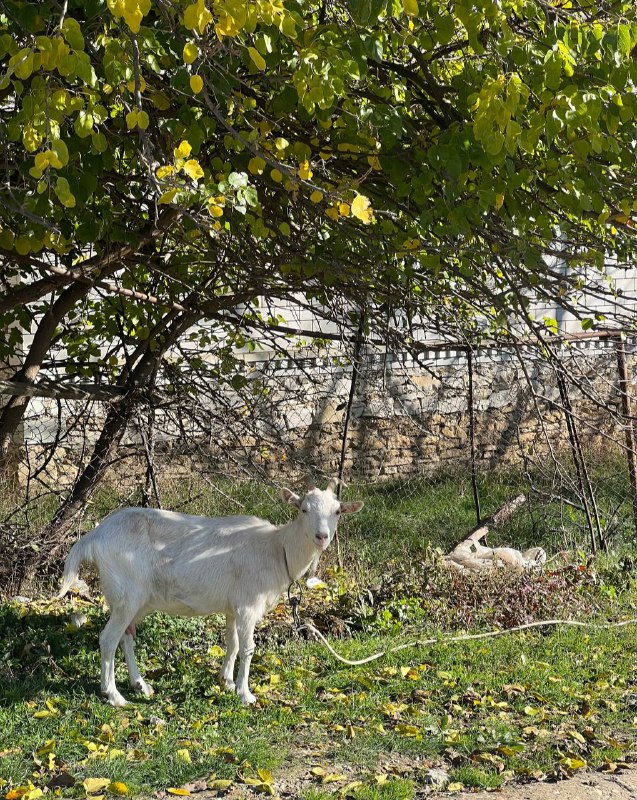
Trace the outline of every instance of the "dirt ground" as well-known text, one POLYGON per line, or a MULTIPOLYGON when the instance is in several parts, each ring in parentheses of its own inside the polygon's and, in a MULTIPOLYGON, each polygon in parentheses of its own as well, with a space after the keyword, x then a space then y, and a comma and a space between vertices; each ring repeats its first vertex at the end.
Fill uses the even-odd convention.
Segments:
POLYGON ((449 795, 443 794, 439 797, 453 797, 459 800, 508 800, 637 800, 637 769, 616 774, 589 773, 557 783, 510 784, 495 792, 460 793, 449 795))
MULTIPOLYGON (((444 792, 421 785, 417 787, 415 800, 492 800, 637 800, 637 767, 614 774, 594 772, 587 772, 559 782, 509 783, 499 789, 487 791, 444 792)), ((298 800, 306 795, 312 786, 317 787, 308 780, 308 775, 299 772, 274 781, 272 788, 275 797, 284 800, 298 800)), ((256 796, 248 787, 236 784, 221 794, 223 800, 253 800, 256 796)), ((185 784, 197 800, 218 800, 220 792, 206 790, 206 782, 202 780, 201 785, 185 784)), ((174 800, 170 795, 163 791, 155 793, 152 800, 174 800)), ((335 800, 342 796, 336 787, 326 787, 332 791, 335 800)))

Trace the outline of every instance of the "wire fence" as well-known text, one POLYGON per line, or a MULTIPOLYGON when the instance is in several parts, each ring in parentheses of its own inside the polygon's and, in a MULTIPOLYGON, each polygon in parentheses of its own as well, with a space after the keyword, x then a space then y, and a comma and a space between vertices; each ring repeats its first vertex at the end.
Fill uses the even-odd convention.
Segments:
POLYGON ((637 342, 610 334, 501 346, 440 345, 424 343, 416 354, 383 351, 359 338, 334 352, 306 350, 288 355, 260 353, 246 357, 227 379, 220 383, 218 363, 202 357, 168 365, 155 387, 123 394, 42 384, 15 439, 12 462, 5 472, 0 511, 0 580, 5 591, 13 592, 57 566, 67 543, 108 511, 123 505, 149 505, 208 514, 253 513, 276 517, 275 490, 310 474, 318 481, 334 474, 343 477, 369 505, 360 534, 375 547, 391 525, 410 530, 423 541, 441 545, 492 511, 508 492, 525 491, 529 503, 507 534, 515 546, 549 541, 554 548, 579 548, 594 552, 635 537, 636 501, 633 403, 637 342))

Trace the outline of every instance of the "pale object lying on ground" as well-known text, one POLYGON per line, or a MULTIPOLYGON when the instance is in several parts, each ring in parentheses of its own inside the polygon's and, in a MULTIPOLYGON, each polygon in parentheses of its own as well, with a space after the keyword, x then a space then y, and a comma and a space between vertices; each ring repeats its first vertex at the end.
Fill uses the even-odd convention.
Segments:
POLYGON ((546 552, 540 547, 533 547, 523 551, 508 547, 501 547, 491 548, 479 542, 487 536, 490 525, 497 526, 508 520, 511 516, 526 500, 525 495, 520 495, 508 501, 498 511, 444 557, 445 565, 454 570, 460 572, 481 572, 495 568, 507 568, 520 571, 526 571, 542 565, 546 562, 547 558, 546 552))
POLYGON ((447 566, 459 572, 480 572, 495 568, 507 568, 522 571, 530 570, 544 564, 548 558, 542 547, 533 547, 524 551, 520 551, 510 547, 501 547, 491 548, 474 541, 467 540, 455 548, 452 552, 444 557, 444 561, 447 566))

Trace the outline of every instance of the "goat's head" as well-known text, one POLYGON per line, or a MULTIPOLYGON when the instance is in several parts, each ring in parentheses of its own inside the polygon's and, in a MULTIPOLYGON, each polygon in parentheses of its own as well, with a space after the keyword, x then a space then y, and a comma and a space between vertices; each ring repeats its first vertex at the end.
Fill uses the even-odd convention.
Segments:
POLYGON ((282 488, 281 495, 285 502, 295 506, 300 510, 298 522, 302 530, 320 551, 325 550, 333 539, 341 513, 348 514, 359 512, 364 503, 360 501, 341 502, 333 491, 339 482, 337 478, 332 478, 325 490, 317 489, 311 480, 306 482, 308 490, 304 497, 300 497, 289 489, 282 488))

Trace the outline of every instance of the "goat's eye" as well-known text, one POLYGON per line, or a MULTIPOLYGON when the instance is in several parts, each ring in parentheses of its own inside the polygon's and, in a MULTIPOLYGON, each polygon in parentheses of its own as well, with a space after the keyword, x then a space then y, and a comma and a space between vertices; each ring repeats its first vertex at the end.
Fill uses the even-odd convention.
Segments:
POLYGON ((335 515, 339 515, 341 514, 341 510, 340 509, 335 512, 337 514, 335 515))
POLYGON ((302 513, 307 513, 307 509, 305 508, 303 508, 301 509, 302 513))

